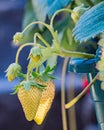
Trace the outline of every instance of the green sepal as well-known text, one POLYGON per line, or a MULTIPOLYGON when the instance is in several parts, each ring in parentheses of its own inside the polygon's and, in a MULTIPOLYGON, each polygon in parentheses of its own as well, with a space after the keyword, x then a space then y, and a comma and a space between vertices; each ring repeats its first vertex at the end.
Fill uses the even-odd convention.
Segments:
POLYGON ((56 67, 56 66, 55 64, 52 68, 49 66, 47 66, 43 74, 46 74, 53 71, 56 67))
POLYGON ((26 91, 30 90, 31 87, 36 87, 42 90, 47 86, 41 84, 36 81, 23 81, 19 84, 25 88, 25 90, 28 90, 26 91))
POLYGON ((33 71, 32 74, 32 75, 36 80, 36 78, 40 78, 41 80, 45 82, 51 80, 56 79, 56 77, 49 73, 52 72, 56 67, 56 66, 55 64, 52 68, 49 66, 47 66, 45 70, 42 70, 42 71, 38 73, 33 71))
POLYGON ((43 74, 47 74, 50 70, 50 66, 47 66, 43 74))
POLYGON ((13 95, 18 93, 18 89, 22 86, 20 85, 16 85, 18 86, 15 86, 13 90, 15 91, 11 93, 13 95))
POLYGON ((47 75, 49 78, 54 80, 55 79, 60 80, 60 78, 50 74, 47 74, 47 75))
POLYGON ((32 47, 30 51, 29 57, 29 59, 32 54, 34 57, 38 55, 39 55, 41 58, 42 54, 41 50, 39 46, 34 46, 36 47, 32 47))
MULTIPOLYGON (((47 60, 47 66, 53 67, 53 66, 57 64, 57 62, 58 56, 54 55, 53 55, 48 59, 47 60)), ((53 70, 51 73, 53 73, 55 71, 53 70)))
POLYGON ((35 78, 37 78, 41 75, 38 73, 33 71, 32 74, 32 76, 35 78))
MULTIPOLYGON (((35 82, 35 86, 38 88, 43 91, 47 86, 45 85, 43 85, 37 82, 35 82)), ((33 87, 34 87, 34 86, 33 85, 33 87)))
POLYGON ((38 67, 42 65, 48 58, 52 56, 52 51, 48 48, 44 48, 46 49, 41 49, 42 55, 42 56, 39 61, 35 63, 33 60, 30 60, 29 64, 28 65, 28 71, 32 71, 33 69, 38 67))

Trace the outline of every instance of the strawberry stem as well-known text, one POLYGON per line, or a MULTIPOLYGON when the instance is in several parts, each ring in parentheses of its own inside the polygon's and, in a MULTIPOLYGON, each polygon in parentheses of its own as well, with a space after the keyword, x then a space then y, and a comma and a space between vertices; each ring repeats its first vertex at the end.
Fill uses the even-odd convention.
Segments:
POLYGON ((43 42, 46 47, 50 48, 50 47, 49 43, 45 40, 44 39, 39 33, 35 33, 34 38, 34 43, 38 43, 36 42, 36 38, 38 38, 43 42))
POLYGON ((93 79, 82 92, 72 100, 68 103, 65 105, 66 110, 67 109, 71 107, 78 102, 81 97, 85 94, 92 85, 93 84, 94 84, 98 77, 98 73, 93 79))
POLYGON ((73 11, 69 9, 61 9, 57 11, 56 11, 52 17, 50 23, 51 28, 53 28, 53 23, 56 16, 57 15, 62 12, 65 12, 72 13, 73 11))
POLYGON ((19 55, 22 49, 27 46, 34 46, 34 43, 28 43, 21 45, 18 49, 16 54, 15 63, 19 64, 18 63, 19 55))

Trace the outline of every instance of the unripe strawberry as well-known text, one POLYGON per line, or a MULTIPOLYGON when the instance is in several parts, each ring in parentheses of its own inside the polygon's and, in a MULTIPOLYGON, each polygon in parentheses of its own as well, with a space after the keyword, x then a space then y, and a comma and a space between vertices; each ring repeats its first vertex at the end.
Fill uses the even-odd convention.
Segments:
POLYGON ((47 86, 45 90, 43 90, 39 105, 34 119, 35 121, 38 125, 42 124, 42 121, 43 123, 45 116, 46 118, 46 115, 50 108, 53 100, 54 99, 55 91, 55 86, 53 82, 52 81, 48 81, 47 83, 46 81, 46 86, 47 86))
POLYGON ((25 114, 25 116, 28 121, 32 121, 34 119, 35 115, 36 114, 40 99, 42 94, 42 90, 38 89, 40 88, 35 87, 31 87, 30 90, 25 90, 25 89, 22 85, 19 89, 17 94, 21 104, 24 112, 25 114))
POLYGON ((53 82, 51 81, 44 82, 39 79, 38 79, 35 81, 43 85, 43 86, 47 86, 42 90, 40 89, 36 86, 30 86, 30 89, 28 90, 25 89, 24 86, 22 86, 18 89, 18 93, 17 94, 21 104, 27 120, 30 121, 34 120, 37 124, 41 124, 43 121, 45 117, 51 106, 55 93, 55 86, 53 82))

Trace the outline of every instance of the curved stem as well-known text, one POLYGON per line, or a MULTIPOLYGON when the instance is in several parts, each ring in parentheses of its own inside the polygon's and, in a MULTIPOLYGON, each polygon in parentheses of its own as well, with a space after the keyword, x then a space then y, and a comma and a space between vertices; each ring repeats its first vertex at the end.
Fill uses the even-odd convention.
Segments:
POLYGON ((65 107, 65 77, 67 66, 67 64, 69 60, 69 58, 65 58, 63 67, 62 72, 62 79, 61 92, 61 106, 62 118, 63 126, 63 130, 67 130, 67 124, 66 111, 64 105, 65 107))
POLYGON ((46 27, 51 33, 54 39, 54 37, 55 37, 53 29, 50 27, 51 26, 43 22, 40 21, 36 21, 31 23, 27 26, 26 27, 22 32, 23 33, 30 27, 35 24, 40 24, 46 27))
POLYGON ((51 32, 52 32, 52 31, 49 25, 40 21, 36 21, 31 23, 27 26, 26 27, 22 32, 23 33, 29 28, 33 25, 38 24, 40 24, 44 26, 51 32))
POLYGON ((56 11, 52 17, 50 23, 51 28, 53 28, 53 22, 57 14, 62 13, 60 12, 65 12, 72 13, 72 10, 68 9, 61 9, 57 11, 56 11))
POLYGON ((43 42, 46 47, 50 48, 50 46, 46 40, 44 40, 44 39, 39 33, 35 33, 34 38, 34 43, 36 43, 36 38, 38 38, 43 42))
POLYGON ((15 63, 19 64, 18 63, 19 55, 22 49, 27 46, 34 46, 34 43, 28 43, 21 45, 18 49, 16 54, 15 63))
POLYGON ((84 53, 80 52, 70 51, 64 49, 60 49, 58 52, 56 49, 56 52, 54 52, 63 57, 69 56, 68 57, 84 58, 94 58, 96 56, 93 54, 84 53))
POLYGON ((30 27, 35 24, 40 24, 45 26, 50 32, 54 40, 54 43, 57 49, 58 47, 59 49, 58 38, 56 34, 58 33, 54 32, 54 29, 49 25, 40 21, 35 21, 37 22, 33 22, 28 25, 22 32, 23 33, 30 27))
POLYGON ((68 103, 65 105, 66 110, 67 109, 71 107, 76 103, 78 102, 81 97, 85 94, 92 85, 93 83, 94 85, 94 83, 97 79, 98 78, 98 74, 93 78, 92 82, 90 82, 87 86, 81 93, 68 103))

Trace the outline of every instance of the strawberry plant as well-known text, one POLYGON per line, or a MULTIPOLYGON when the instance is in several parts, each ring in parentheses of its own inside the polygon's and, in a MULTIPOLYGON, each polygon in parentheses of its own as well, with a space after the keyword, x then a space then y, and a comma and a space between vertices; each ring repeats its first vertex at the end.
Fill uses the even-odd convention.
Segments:
MULTIPOLYGON (((27 120, 29 121, 34 120, 38 124, 42 124, 45 117, 51 106, 55 93, 55 86, 53 80, 57 77, 52 74, 56 66, 57 68, 57 57, 60 57, 67 58, 65 57, 82 58, 87 60, 94 59, 98 72, 96 75, 84 90, 76 97, 71 101, 65 105, 65 101, 63 105, 67 109, 74 105, 87 91, 98 79, 102 81, 101 85, 101 89, 104 90, 104 78, 103 74, 104 69, 103 65, 104 57, 103 50, 104 52, 104 37, 103 33, 104 29, 104 2, 99 1, 95 0, 89 0, 81 1, 77 0, 73 1, 67 0, 63 2, 56 0, 55 2, 49 1, 44 1, 40 8, 36 6, 41 0, 36 2, 33 0, 27 2, 26 10, 23 23, 23 28, 24 28, 22 32, 18 32, 14 35, 13 40, 14 44, 20 46, 17 51, 15 62, 10 65, 6 71, 8 73, 6 74, 8 81, 12 81, 16 78, 22 78, 19 84, 15 88, 14 94, 16 92, 20 101, 27 120), (28 56, 28 60, 29 60, 27 68, 27 72, 25 75, 22 71, 22 67, 19 63, 19 56, 22 49, 27 46, 31 46, 30 52, 28 56), (45 6, 45 8, 40 14, 39 10, 42 10, 45 6), (58 14, 60 20, 56 19, 58 14), (36 16, 33 18, 34 11, 36 16), (48 15, 48 21, 46 18, 48 15), (50 58, 52 61, 54 62, 50 62, 50 58), (43 64, 46 63, 46 65, 43 64)), ((64 130, 68 128, 64 126, 64 130)), ((64 99, 64 93, 63 96, 64 99)), ((65 111, 65 109, 62 110, 65 111)))

